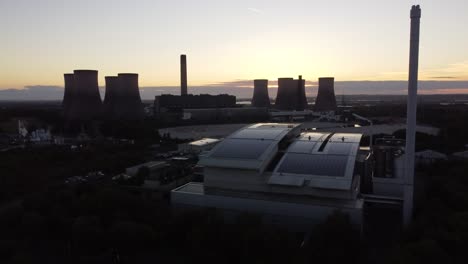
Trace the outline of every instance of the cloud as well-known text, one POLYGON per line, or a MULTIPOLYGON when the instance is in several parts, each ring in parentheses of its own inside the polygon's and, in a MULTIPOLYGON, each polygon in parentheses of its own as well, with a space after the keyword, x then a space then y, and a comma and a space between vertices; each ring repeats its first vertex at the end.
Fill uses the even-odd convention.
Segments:
POLYGON ((249 11, 259 14, 263 14, 264 12, 261 10, 256 8, 252 8, 250 7, 246 9, 250 10, 249 11))
MULTIPOLYGON (((407 81, 337 81, 335 84, 335 93, 338 97, 343 94, 350 95, 403 95, 407 93, 407 81)), ((64 91, 63 87, 53 86, 36 85, 34 86, 28 86, 23 89, 8 89, 0 90, 0 100, 22 100, 26 101, 35 100, 62 100, 64 91)), ((253 80, 233 80, 235 81, 217 83, 199 86, 189 86, 189 93, 196 94, 229 94, 234 95, 239 98, 251 98, 253 94, 253 80)), ((456 81, 450 80, 446 81, 434 80, 428 81, 419 81, 419 94, 468 94, 468 81, 456 81)), ((141 87, 140 91, 142 99, 147 100, 153 100, 155 96, 163 94, 172 94, 176 95, 180 94, 180 88, 177 86, 155 86, 153 87, 141 87)), ((307 96, 315 97, 317 93, 317 85, 316 81, 307 81, 306 86, 306 92, 307 96)), ((269 96, 275 99, 277 91, 277 81, 272 79, 269 83, 269 96)), ((104 98, 105 92, 104 88, 100 87, 101 98, 104 98)))
POLYGON ((437 76, 433 77, 430 78, 434 79, 457 79, 457 77, 453 76, 437 76))

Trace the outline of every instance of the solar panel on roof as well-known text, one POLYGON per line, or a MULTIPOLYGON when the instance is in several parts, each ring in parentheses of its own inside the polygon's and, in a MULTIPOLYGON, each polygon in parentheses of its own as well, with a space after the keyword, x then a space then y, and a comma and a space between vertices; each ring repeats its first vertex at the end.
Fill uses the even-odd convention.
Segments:
POLYGON ((316 155, 297 153, 287 153, 284 158, 277 171, 277 172, 282 173, 302 174, 307 175, 329 176, 344 177, 345 175, 348 158, 348 156, 336 155, 316 155))
POLYGON ((239 139, 225 139, 214 152, 211 156, 219 158, 228 158, 251 159, 258 159, 268 148, 272 144, 273 140, 261 140, 239 139))
POLYGON ((325 133, 303 133, 300 138, 299 140, 304 141, 319 141, 322 137, 325 138, 328 133, 324 134, 325 133))
POLYGON ((281 133, 285 131, 283 128, 276 128, 274 129, 245 129, 238 132, 231 136, 231 138, 235 138, 242 139, 240 138, 247 139, 276 139, 281 133))
POLYGON ((331 138, 330 140, 332 141, 336 141, 352 143, 358 143, 361 141, 362 135, 360 134, 341 133, 340 133, 335 133, 331 138))
POLYGON ((326 145, 327 152, 328 154, 335 155, 350 155, 354 146, 356 146, 355 149, 357 146, 357 145, 352 143, 332 142, 328 142, 327 147, 326 145))
MULTIPOLYGON (((313 142, 305 141, 296 141, 291 144, 287 151, 289 152, 304 153, 311 153, 314 147, 317 143, 317 141, 311 141, 313 142)), ((318 144, 320 144, 319 142, 318 144)))

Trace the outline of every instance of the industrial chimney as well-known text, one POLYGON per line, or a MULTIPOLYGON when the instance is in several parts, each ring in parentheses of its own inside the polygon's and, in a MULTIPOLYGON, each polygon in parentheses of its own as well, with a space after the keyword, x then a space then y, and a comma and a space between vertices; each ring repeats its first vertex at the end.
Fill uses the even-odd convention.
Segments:
POLYGON ((322 77, 324 78, 319 78, 318 84, 318 92, 315 103, 315 107, 314 110, 319 112, 326 111, 335 111, 337 107, 334 89, 334 78, 332 77, 322 77))
POLYGON ((416 126, 417 97, 418 79, 419 40, 421 10, 419 5, 413 6, 410 14, 411 20, 410 45, 409 68, 408 90, 407 109, 407 125, 406 136, 405 159, 405 170, 404 193, 403 216, 403 221, 405 226, 409 225, 411 221, 413 212, 414 173, 414 165, 416 126))
POLYGON ((73 73, 65 73, 64 76, 64 95, 62 103, 62 107, 64 116, 68 119, 69 115, 69 112, 73 103, 74 97, 74 77, 73 73))
POLYGON ((144 114, 143 106, 140 95, 138 81, 138 74, 134 73, 118 73, 118 80, 119 83, 118 88, 118 97, 114 113, 117 119, 132 120, 139 120, 143 118, 144 114))
POLYGON ((72 102, 69 113, 67 119, 72 120, 80 120, 82 121, 98 119, 101 116, 102 104, 98 86, 98 71, 94 70, 74 70, 74 80, 73 89, 75 92, 73 93, 72 102))
POLYGON ((258 80, 254 80, 254 91, 252 101, 252 106, 257 107, 269 107, 270 105, 270 101, 268 91, 268 80, 264 79, 256 79, 258 80))
POLYGON ((181 80, 181 96, 183 96, 187 95, 187 65, 186 54, 185 56, 184 54, 180 56, 181 80))

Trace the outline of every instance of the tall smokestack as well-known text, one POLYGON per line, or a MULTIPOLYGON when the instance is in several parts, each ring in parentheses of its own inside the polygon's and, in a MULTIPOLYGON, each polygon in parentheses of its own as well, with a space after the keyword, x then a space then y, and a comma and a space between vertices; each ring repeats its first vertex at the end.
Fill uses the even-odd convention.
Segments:
POLYGON ((408 96, 407 101, 407 121, 405 157, 406 172, 405 170, 404 194, 403 215, 403 221, 405 226, 409 225, 411 221, 413 212, 414 173, 415 138, 416 136, 416 122, 417 100, 418 76, 419 43, 421 9, 419 5, 412 6, 411 13, 410 51, 409 62, 408 96))
POLYGON ((254 80, 254 92, 252 100, 252 106, 257 107, 269 107, 270 105, 270 101, 268 91, 268 80, 266 79, 256 79, 258 80, 254 80))
POLYGON ((181 55, 180 58, 181 76, 181 94, 182 96, 187 95, 187 64, 186 55, 181 55))

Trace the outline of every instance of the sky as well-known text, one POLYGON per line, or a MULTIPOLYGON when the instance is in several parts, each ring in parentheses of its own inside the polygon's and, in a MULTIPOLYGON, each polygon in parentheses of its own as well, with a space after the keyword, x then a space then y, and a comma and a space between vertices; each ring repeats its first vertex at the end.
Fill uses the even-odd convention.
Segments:
MULTIPOLYGON (((420 80, 459 81, 468 80, 468 15, 468 1, 464 0, 352 0, 290 0, 286 1, 274 0, 196 0, 134 0, 130 1, 108 0, 0 0, 0 89, 20 89, 31 86, 63 86, 63 74, 78 69, 99 69, 99 84, 104 86, 104 76, 115 75, 120 72, 135 72, 140 74, 140 87, 179 86, 179 54, 187 54, 189 85, 198 86, 229 83, 262 78, 274 80, 280 77, 295 77, 300 74, 306 79, 314 80, 322 76, 334 76, 336 81, 389 80, 407 80, 409 45, 409 12, 412 4, 420 4, 422 9, 420 53, 420 80)), ((463 92, 466 87, 452 87, 463 92)))

